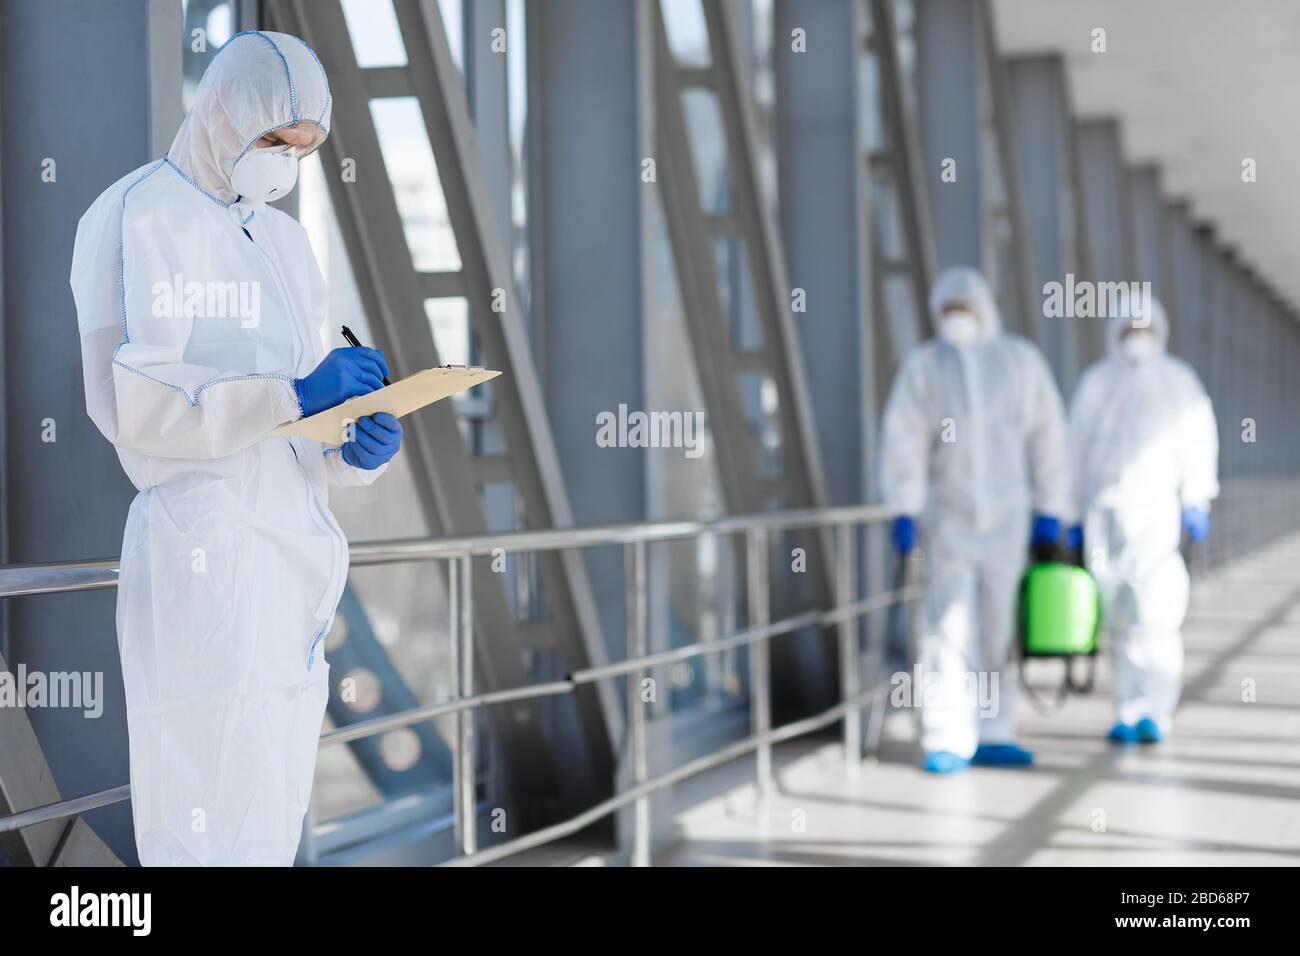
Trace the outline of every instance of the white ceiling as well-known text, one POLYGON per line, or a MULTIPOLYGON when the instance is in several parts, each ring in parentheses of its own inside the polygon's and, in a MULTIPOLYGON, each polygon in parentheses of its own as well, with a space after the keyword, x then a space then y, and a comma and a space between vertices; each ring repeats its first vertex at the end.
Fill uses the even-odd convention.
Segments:
POLYGON ((1075 115, 1082 118, 1118 117, 1127 160, 1160 164, 1167 196, 1189 200, 1194 217, 1215 225, 1221 237, 1293 304, 1300 306, 1300 1, 1281 0, 994 0, 997 37, 1003 53, 1061 53, 1065 59, 1075 115), (1257 182, 1245 185, 1240 176, 1245 156, 1257 160, 1257 182), (1098 27, 1106 30, 1106 53, 1092 53, 1092 31, 1098 27))

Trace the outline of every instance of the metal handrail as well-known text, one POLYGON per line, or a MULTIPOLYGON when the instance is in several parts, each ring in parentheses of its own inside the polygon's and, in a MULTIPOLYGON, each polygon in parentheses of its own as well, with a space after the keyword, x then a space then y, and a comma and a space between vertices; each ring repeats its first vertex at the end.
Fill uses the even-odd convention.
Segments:
MULTIPOLYGON (((629 804, 636 805, 633 863, 649 864, 649 794, 682 779, 755 751, 761 812, 772 791, 771 744, 845 720, 846 757, 851 768, 861 757, 857 711, 880 702, 882 686, 858 691, 859 647, 851 620, 917 596, 913 587, 850 601, 854 579, 851 534, 855 526, 885 520, 890 514, 878 505, 865 506, 776 512, 703 521, 676 521, 363 543, 350 547, 353 566, 443 559, 450 561, 452 661, 459 661, 452 700, 412 708, 323 733, 319 743, 329 745, 362 739, 452 713, 458 718, 452 743, 457 843, 464 853, 455 863, 485 863, 564 837, 629 804), (568 820, 479 852, 476 847, 472 712, 487 705, 568 693, 582 685, 628 675, 629 729, 634 767, 634 786, 568 820), (613 545, 625 545, 629 655, 623 662, 575 671, 562 680, 479 694, 471 694, 473 614, 468 598, 472 557, 613 545), (646 652, 645 581, 646 543, 736 532, 745 534, 751 627, 730 636, 653 654, 646 652), (642 676, 648 668, 749 646, 752 736, 654 778, 648 778, 646 727, 638 695, 642 676), (840 630, 843 701, 822 713, 771 729, 766 646, 772 638, 808 627, 836 625, 840 630), (839 535, 836 606, 816 609, 774 622, 768 620, 768 537, 769 531, 834 527, 839 535)), ((107 560, 45 565, 0 567, 0 597, 56 593, 116 586, 117 561, 107 560)), ((129 799, 129 786, 120 786, 0 817, 0 833, 70 816, 129 799)))
MULTIPOLYGON (((358 543, 350 545, 350 563, 352 567, 408 562, 546 551, 670 540, 709 535, 740 533, 754 529, 781 530, 811 528, 884 520, 892 515, 878 504, 822 509, 793 510, 706 520, 688 520, 633 524, 618 524, 430 538, 399 539, 358 543)), ((87 561, 26 565, 0 565, 0 598, 116 587, 119 563, 116 557, 87 561)))
POLYGON ((900 600, 913 600, 917 595, 916 588, 906 588, 900 591, 887 591, 832 612, 812 611, 760 628, 748 629, 731 636, 646 655, 635 660, 575 671, 563 679, 430 704, 355 723, 323 733, 319 744, 328 745, 349 742, 423 722, 438 717, 496 704, 568 693, 584 684, 670 663, 733 649, 808 626, 824 626, 844 620, 846 616, 858 616, 882 609, 900 600))
POLYGON ((75 815, 127 800, 130 796, 130 788, 128 784, 115 787, 17 812, 0 818, 0 833, 13 831, 53 820, 75 815))

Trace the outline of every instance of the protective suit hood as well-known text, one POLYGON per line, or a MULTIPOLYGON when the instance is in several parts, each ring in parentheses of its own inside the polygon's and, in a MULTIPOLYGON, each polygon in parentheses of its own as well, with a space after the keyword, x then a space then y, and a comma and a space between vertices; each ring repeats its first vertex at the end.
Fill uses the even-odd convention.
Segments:
MULTIPOLYGON (((1132 297, 1125 295, 1120 298, 1117 313, 1109 318, 1106 333, 1107 355, 1116 356, 1121 354, 1120 343, 1124 330, 1135 324, 1134 317, 1136 311, 1128 305, 1132 297)), ((1162 352, 1166 350, 1169 336, 1168 319, 1158 299, 1151 295, 1148 302, 1150 328, 1156 339, 1162 352)))
POLYGON ((998 335, 1001 330, 1001 322, 996 300, 988 283, 978 270, 965 266, 950 268, 941 273, 932 286, 929 302, 929 310, 936 329, 946 305, 961 303, 967 306, 977 318, 980 328, 978 341, 986 341, 998 335))
POLYGON ((298 37, 270 31, 247 31, 235 35, 217 51, 199 83, 193 108, 181 124, 166 157, 207 194, 227 204, 238 199, 230 181, 235 166, 263 134, 301 122, 319 127, 319 136, 311 148, 316 149, 329 133, 332 100, 325 71, 315 52, 298 37))

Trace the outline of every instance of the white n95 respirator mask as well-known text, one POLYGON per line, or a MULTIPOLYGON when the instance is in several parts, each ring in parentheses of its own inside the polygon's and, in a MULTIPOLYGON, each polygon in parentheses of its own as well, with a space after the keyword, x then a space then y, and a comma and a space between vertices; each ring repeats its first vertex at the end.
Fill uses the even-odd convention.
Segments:
POLYGON ((240 198, 240 202, 255 203, 270 202, 284 197, 294 188, 298 174, 298 158, 293 145, 280 148, 250 150, 238 161, 231 175, 231 185, 240 198))
POLYGON ((953 310, 945 313, 939 322, 938 331, 943 340, 956 347, 963 347, 974 343, 978 337, 980 327, 978 318, 972 312, 965 310, 953 310))
POLYGON ((1123 355, 1132 360, 1143 360, 1159 351, 1159 344, 1153 334, 1142 332, 1128 334, 1120 340, 1120 349, 1123 355))

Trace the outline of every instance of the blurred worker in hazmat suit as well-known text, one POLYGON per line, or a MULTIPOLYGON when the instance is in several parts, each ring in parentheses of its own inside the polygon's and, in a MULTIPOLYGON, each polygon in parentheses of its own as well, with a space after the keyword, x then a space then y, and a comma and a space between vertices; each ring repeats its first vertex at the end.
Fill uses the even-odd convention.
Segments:
POLYGON ((1113 670, 1116 722, 1109 735, 1115 743, 1156 742, 1167 736, 1180 692, 1183 656, 1180 628, 1189 602, 1188 572, 1179 551, 1181 530, 1196 542, 1209 535, 1211 502, 1217 495, 1217 427, 1210 400, 1192 367, 1167 353, 1168 321, 1159 303, 1148 295, 1123 299, 1107 327, 1108 357, 1091 366, 1081 377, 1070 406, 1070 428, 1079 524, 1069 530, 1070 546, 1081 550, 1100 587, 1113 670))
POLYGON ((924 545, 923 590, 919 640, 921 723, 923 768, 940 774, 961 770, 969 764, 1022 765, 1032 763, 1032 753, 1016 743, 1016 713, 1019 691, 1011 666, 1015 598, 1030 547, 1057 547, 1069 497, 1064 407, 1046 361, 1030 341, 1002 332, 993 292, 979 271, 963 267, 942 272, 933 286, 929 306, 938 337, 920 345, 906 357, 894 382, 882 421, 880 485, 885 506, 894 513, 893 542, 903 557, 921 540, 924 545))
POLYGON ((392 415, 365 416, 335 444, 269 435, 279 426, 379 388, 387 369, 382 353, 361 347, 326 352, 319 334, 326 315, 325 288, 303 227, 267 203, 293 189, 300 160, 328 135, 331 100, 325 72, 315 53, 296 36, 248 31, 235 36, 214 55, 167 155, 125 176, 101 195, 79 222, 71 272, 79 322, 87 409, 138 490, 126 520, 119 577, 117 628, 127 706, 133 816, 139 858, 144 865, 290 865, 294 858, 310 793, 329 682, 320 642, 330 627, 349 570, 347 540, 327 505, 328 486, 370 484, 398 450, 402 430, 392 415))

